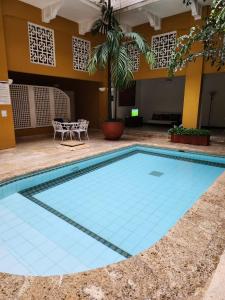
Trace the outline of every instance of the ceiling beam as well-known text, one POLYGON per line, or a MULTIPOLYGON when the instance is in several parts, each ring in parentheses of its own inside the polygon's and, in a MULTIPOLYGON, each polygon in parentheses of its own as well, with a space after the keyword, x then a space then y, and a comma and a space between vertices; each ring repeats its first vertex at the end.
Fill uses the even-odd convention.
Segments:
POLYGON ((62 6, 64 2, 64 0, 56 0, 49 4, 42 9, 42 21, 46 23, 48 23, 52 20, 56 18, 57 15, 59 10, 62 6))
POLYGON ((120 24, 120 26, 123 32, 127 33, 132 32, 132 27, 130 25, 126 24, 120 24))
POLYGON ((199 0, 192 0, 191 6, 192 16, 193 16, 195 20, 197 20, 201 19, 202 15, 202 5, 197 1, 199 0))
POLYGON ((137 9, 139 9, 145 6, 155 2, 159 2, 161 0, 145 0, 136 4, 131 5, 120 9, 115 10, 118 11, 120 13, 121 13, 134 10, 137 9))
POLYGON ((78 0, 81 2, 85 4, 86 5, 90 6, 90 7, 95 9, 96 11, 100 11, 100 8, 98 4, 96 3, 99 1, 95 1, 91 0, 92 1, 88 0, 78 0))
POLYGON ((140 10, 147 18, 149 22, 150 26, 154 28, 154 30, 161 30, 161 18, 158 16, 154 14, 149 10, 143 9, 144 8, 139 8, 139 12, 140 10))
MULTIPOLYGON (((92 27, 94 23, 97 19, 97 18, 93 19, 86 21, 88 20, 81 22, 79 22, 79 33, 80 35, 84 35, 89 32, 90 32, 92 27)), ((122 30, 122 31, 127 33, 132 31, 132 27, 130 25, 123 23, 121 24, 120 25, 120 26, 122 30)))
POLYGON ((91 19, 93 20, 83 21, 78 23, 79 25, 79 33, 80 35, 84 35, 89 32, 90 32, 93 24, 96 20, 97 19, 91 19))

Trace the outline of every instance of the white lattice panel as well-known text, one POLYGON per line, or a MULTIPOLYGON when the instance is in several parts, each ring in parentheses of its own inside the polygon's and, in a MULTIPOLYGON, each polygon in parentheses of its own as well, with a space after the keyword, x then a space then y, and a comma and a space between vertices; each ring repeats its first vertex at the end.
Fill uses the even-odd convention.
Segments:
POLYGON ((154 35, 152 38, 152 48, 154 52, 156 57, 156 61, 155 66, 152 68, 155 69, 167 68, 169 65, 172 53, 176 44, 176 32, 170 32, 158 35, 154 35))
POLYGON ((12 104, 14 121, 14 125, 16 129, 25 128, 30 128, 31 126, 30 110, 29 97, 28 90, 28 86, 24 85, 14 84, 10 86, 10 92, 12 104))
POLYGON ((88 62, 89 62, 91 48, 91 44, 90 41, 79 38, 74 36, 73 38, 72 36, 72 41, 73 59, 73 69, 79 71, 87 71, 88 62))
POLYGON ((30 60, 32 63, 45 65, 48 66, 55 66, 55 49, 54 34, 54 30, 35 24, 28 22, 29 47, 30 53, 30 60))
POLYGON ((128 43, 127 46, 128 53, 130 58, 132 62, 132 67, 133 71, 137 71, 139 70, 140 62, 140 53, 137 47, 137 46, 132 43, 128 43))
POLYGON ((40 127, 52 125, 51 124, 52 119, 51 115, 50 98, 50 89, 47 87, 42 87, 34 86, 34 95, 35 103, 36 123, 36 127, 40 127))
POLYGON ((12 103, 13 112, 15 128, 17 129, 28 128, 51 126, 53 118, 62 118, 66 120, 70 118, 70 98, 61 90, 53 87, 37 86, 14 84, 10 85, 10 91, 12 103))
POLYGON ((56 118, 63 118, 64 120, 69 119, 70 119, 70 100, 68 96, 63 92, 59 89, 55 88, 53 89, 54 97, 55 117, 56 118))

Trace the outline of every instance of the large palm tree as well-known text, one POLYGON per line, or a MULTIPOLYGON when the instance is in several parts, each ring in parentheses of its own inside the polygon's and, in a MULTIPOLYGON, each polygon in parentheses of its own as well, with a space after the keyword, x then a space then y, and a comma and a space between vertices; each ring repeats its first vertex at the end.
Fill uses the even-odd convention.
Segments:
POLYGON ((95 34, 100 33, 105 34, 105 41, 94 48, 89 62, 88 69, 89 73, 91 74, 95 73, 98 69, 102 70, 108 68, 108 119, 111 120, 112 118, 111 99, 112 100, 111 90, 112 84, 115 89, 123 89, 130 86, 134 78, 132 61, 129 55, 127 44, 133 44, 145 57, 148 64, 151 65, 154 63, 154 55, 147 41, 136 32, 123 32, 114 14, 113 8, 111 5, 111 0, 108 0, 108 2, 100 1, 101 9, 101 18, 94 23, 92 27, 92 33, 95 34))

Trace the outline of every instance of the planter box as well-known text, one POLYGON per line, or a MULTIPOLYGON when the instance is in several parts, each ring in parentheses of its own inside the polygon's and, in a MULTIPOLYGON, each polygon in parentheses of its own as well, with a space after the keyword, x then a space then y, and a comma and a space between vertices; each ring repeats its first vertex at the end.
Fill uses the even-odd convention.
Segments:
POLYGON ((182 135, 178 135, 172 134, 171 137, 171 142, 177 143, 181 143, 188 144, 197 145, 208 146, 210 142, 210 136, 200 136, 182 135))

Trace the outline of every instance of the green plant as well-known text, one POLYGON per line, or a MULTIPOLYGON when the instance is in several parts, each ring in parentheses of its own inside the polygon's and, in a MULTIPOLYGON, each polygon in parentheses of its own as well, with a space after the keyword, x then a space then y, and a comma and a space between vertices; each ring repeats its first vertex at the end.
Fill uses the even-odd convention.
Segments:
POLYGON ((168 133, 172 135, 180 135, 197 136, 210 136, 210 131, 208 130, 202 129, 188 128, 178 127, 174 127, 170 129, 169 129, 168 133))
MULTIPOLYGON (((201 56, 208 61, 210 61, 212 65, 216 65, 218 70, 224 68, 225 62, 225 45, 224 41, 225 27, 225 0, 213 0, 212 3, 210 12, 208 17, 205 18, 202 26, 195 26, 191 28, 189 33, 180 37, 177 42, 176 48, 172 56, 169 68, 169 75, 173 76, 176 71, 185 67, 187 63, 194 61, 201 56), (193 52, 193 45, 200 42, 202 45, 202 49, 199 51, 193 52)), ((190 5, 193 0, 183 0, 183 4, 190 5)))
POLYGON ((112 120, 111 101, 111 88, 112 86, 117 89, 123 89, 131 85, 134 78, 133 75, 133 67, 131 59, 128 52, 128 43, 133 44, 145 57, 148 64, 150 65, 154 63, 154 55, 150 46, 142 36, 135 32, 129 32, 127 33, 123 32, 114 14, 110 0, 108 0, 108 4, 104 1, 100 1, 101 9, 101 18, 94 23, 92 27, 92 34, 102 33, 105 34, 105 41, 94 48, 89 63, 88 68, 89 74, 94 74, 98 69, 101 70, 108 68, 108 118, 112 120))

